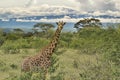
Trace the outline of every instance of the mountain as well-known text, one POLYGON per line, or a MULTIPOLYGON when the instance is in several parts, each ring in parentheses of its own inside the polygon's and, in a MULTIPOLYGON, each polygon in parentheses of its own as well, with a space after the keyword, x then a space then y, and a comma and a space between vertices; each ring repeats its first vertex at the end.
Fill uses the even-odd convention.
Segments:
POLYGON ((1 11, 0 16, 0 18, 7 18, 5 19, 10 18, 16 18, 30 16, 39 16, 54 15, 61 15, 65 14, 63 15, 68 14, 72 14, 79 13, 77 11, 70 8, 57 6, 58 7, 52 6, 51 7, 45 6, 41 6, 39 7, 35 7, 25 8, 27 7, 19 8, 7 8, 3 9, 5 8, 0 8, 0 13, 1 11))
POLYGON ((95 18, 110 19, 120 19, 120 18, 119 14, 118 16, 110 14, 102 13, 99 12, 99 14, 94 14, 97 12, 86 12, 88 13, 84 12, 78 11, 74 9, 68 7, 62 6, 63 7, 59 6, 39 6, 41 7, 37 7, 23 8, 25 7, 21 8, 8 8, 4 9, 0 8, 0 20, 5 21, 42 21, 53 20, 55 21, 60 19, 63 20, 69 20, 74 19, 72 20, 83 18, 88 18, 92 17, 95 18))

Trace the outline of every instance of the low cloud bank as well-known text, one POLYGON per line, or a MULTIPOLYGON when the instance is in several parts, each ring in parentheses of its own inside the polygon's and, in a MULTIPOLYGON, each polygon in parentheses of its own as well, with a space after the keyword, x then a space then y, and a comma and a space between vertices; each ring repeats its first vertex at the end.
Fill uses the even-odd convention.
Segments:
MULTIPOLYGON (((46 19, 45 18, 38 20, 33 20, 35 19, 31 20, 26 20, 18 19, 15 21, 22 22, 56 22, 60 21, 71 22, 75 23, 84 18, 76 18, 78 19, 73 18, 69 19, 70 18, 66 18, 54 19, 46 19)), ((120 19, 108 19, 100 18, 96 18, 98 19, 103 23, 120 23, 120 19)))

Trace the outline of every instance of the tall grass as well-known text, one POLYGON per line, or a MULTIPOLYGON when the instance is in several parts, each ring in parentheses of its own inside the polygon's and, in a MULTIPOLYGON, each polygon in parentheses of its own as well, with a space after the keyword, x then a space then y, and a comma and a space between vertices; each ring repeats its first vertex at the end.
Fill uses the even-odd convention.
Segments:
MULTIPOLYGON (((75 33, 69 32, 65 32, 61 33, 60 40, 57 48, 59 48, 52 57, 51 59, 52 61, 52 65, 49 70, 48 75, 48 79, 46 80, 119 80, 120 76, 120 68, 119 70, 120 64, 120 28, 110 28, 106 29, 94 28, 90 27, 92 28, 84 28, 80 30, 81 31, 75 33)), ((13 35, 11 40, 8 34, 7 37, 0 34, 2 41, 3 39, 4 43, 0 45, 0 74, 8 73, 9 77, 3 79, 6 80, 39 80, 43 77, 42 72, 34 73, 22 73, 21 75, 20 68, 20 63, 17 62, 21 62, 23 58, 29 55, 33 55, 37 53, 36 50, 40 50, 43 46, 45 46, 49 43, 51 39, 47 37, 51 35, 46 34, 45 36, 39 37, 33 36, 24 38, 12 33, 10 36, 13 35)), ((53 35, 53 31, 50 31, 50 34, 53 35)))

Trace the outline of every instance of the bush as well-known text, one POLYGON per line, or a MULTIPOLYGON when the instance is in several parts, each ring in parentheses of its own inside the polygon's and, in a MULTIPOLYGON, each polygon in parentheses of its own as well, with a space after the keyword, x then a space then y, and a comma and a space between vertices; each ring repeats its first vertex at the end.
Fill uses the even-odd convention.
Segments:
POLYGON ((1 47, 4 53, 15 54, 20 52, 20 49, 15 45, 17 44, 15 44, 11 41, 7 41, 9 42, 5 41, 7 42, 2 46, 1 47))
POLYGON ((2 39, 0 39, 0 46, 2 46, 4 42, 4 40, 2 39))
POLYGON ((110 62, 100 62, 95 65, 91 65, 91 63, 88 67, 88 65, 84 65, 88 68, 83 68, 83 72, 79 73, 80 77, 80 79, 85 80, 119 80, 119 78, 120 74, 119 76, 120 71, 119 73, 118 68, 115 67, 114 64, 113 64, 110 62))

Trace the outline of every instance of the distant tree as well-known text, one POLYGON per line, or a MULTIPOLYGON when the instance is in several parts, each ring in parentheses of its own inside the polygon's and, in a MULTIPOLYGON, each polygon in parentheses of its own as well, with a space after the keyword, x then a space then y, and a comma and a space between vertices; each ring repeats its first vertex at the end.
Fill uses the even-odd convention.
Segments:
POLYGON ((3 29, 0 29, 0 36, 4 35, 3 34, 3 29))
POLYGON ((4 34, 3 29, 0 29, 0 47, 4 42, 4 34))
POLYGON ((49 29, 56 27, 52 24, 46 23, 37 23, 36 25, 35 23, 33 30, 36 32, 41 31, 45 33, 47 33, 49 29))
POLYGON ((33 36, 33 33, 31 32, 26 32, 28 33, 24 33, 23 38, 29 37, 33 36))
POLYGON ((99 19, 91 18, 90 19, 88 18, 86 19, 84 19, 77 22, 74 26, 74 28, 76 28, 79 32, 80 28, 89 27, 98 27, 98 29, 101 25, 102 27, 102 24, 99 19))
POLYGON ((12 30, 16 33, 24 33, 24 31, 22 29, 18 28, 12 30))
POLYGON ((22 37, 23 37, 24 33, 25 32, 21 29, 18 28, 14 29, 8 33, 7 32, 6 39, 11 40, 16 40, 22 37))

